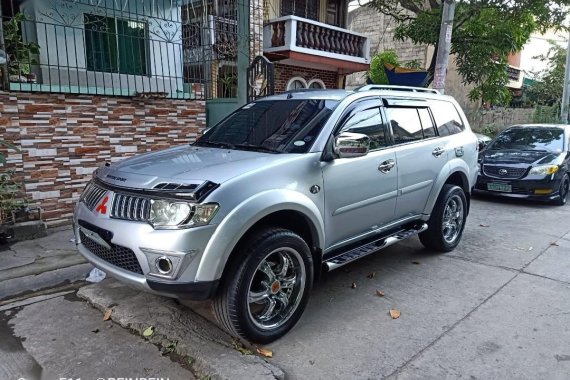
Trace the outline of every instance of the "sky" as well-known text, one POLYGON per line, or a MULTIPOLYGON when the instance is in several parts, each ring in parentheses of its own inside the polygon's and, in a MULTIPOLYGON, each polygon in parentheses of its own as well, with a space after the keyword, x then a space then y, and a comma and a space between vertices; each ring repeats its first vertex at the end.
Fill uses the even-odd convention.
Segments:
POLYGON ((565 48, 567 46, 568 34, 563 32, 556 33, 552 32, 549 32, 543 35, 534 34, 521 52, 521 67, 527 74, 528 77, 531 72, 540 72, 547 68, 548 62, 543 62, 536 58, 533 58, 539 55, 546 55, 550 48, 549 39, 565 48))

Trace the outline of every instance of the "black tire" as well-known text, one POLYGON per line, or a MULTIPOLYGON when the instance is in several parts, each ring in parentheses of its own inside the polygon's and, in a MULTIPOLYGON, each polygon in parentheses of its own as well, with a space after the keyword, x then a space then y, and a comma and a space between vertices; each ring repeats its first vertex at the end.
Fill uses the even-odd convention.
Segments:
POLYGON ((448 252, 454 250, 461 240, 467 216, 467 201, 464 191, 460 187, 448 184, 446 184, 442 189, 437 200, 428 222, 428 229, 419 234, 420 242, 427 248, 442 252, 448 252), (447 233, 450 230, 443 227, 446 208, 452 200, 455 202, 461 202, 462 206, 461 213, 462 213, 460 226, 454 230, 453 234, 454 238, 450 241, 447 237, 447 233))
POLYGON ((562 179, 561 184, 559 190, 559 194, 560 194, 559 198, 553 201, 554 204, 559 206, 563 206, 567 203, 567 199, 569 194, 570 180, 568 174, 565 174, 563 178, 562 179))
MULTIPOLYGON (((265 344, 274 341, 288 332, 299 320, 307 304, 314 279, 312 255, 309 248, 303 239, 292 231, 280 228, 266 228, 259 230, 247 238, 245 242, 238 247, 237 259, 229 263, 231 269, 224 275, 219 293, 213 301, 213 309, 214 315, 219 324, 232 335, 241 337, 253 343, 265 344), (279 307, 283 316, 277 315, 274 321, 284 320, 274 327, 268 326, 262 326, 262 318, 252 312, 250 306, 263 310, 259 314, 269 310, 271 302, 275 303, 272 311, 279 307), (280 273, 271 272, 276 276, 271 284, 263 279, 269 279, 268 273, 258 268, 259 266, 280 269, 276 272, 281 272, 288 259, 290 269, 285 269, 287 278, 279 277, 280 273), (256 294, 265 293, 266 298, 255 302, 249 302, 250 286, 266 287, 256 294), (291 296, 298 294, 289 306, 285 305, 281 293, 286 294, 290 290, 285 288, 286 281, 291 289, 291 296), (281 267, 271 267, 272 261, 279 258, 283 259, 281 267), (304 271, 304 281, 300 281, 301 271, 304 271), (298 282, 291 280, 293 271, 298 282), (275 281, 280 283, 275 286, 275 281)), ((271 319, 266 322, 270 325, 271 319)))

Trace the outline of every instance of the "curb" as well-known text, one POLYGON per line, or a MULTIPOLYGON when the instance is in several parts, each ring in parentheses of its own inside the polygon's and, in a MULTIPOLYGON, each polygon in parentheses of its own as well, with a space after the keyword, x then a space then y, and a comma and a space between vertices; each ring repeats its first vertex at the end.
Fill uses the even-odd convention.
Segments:
POLYGON ((285 378, 284 371, 256 355, 244 355, 234 348, 232 337, 188 308, 178 304, 172 299, 139 292, 113 280, 106 280, 100 283, 83 287, 76 294, 104 313, 111 309, 110 319, 160 347, 166 353, 172 352, 184 358, 185 362, 198 377, 214 379, 281 380, 285 378), (149 337, 142 334, 151 326, 153 333, 149 337))

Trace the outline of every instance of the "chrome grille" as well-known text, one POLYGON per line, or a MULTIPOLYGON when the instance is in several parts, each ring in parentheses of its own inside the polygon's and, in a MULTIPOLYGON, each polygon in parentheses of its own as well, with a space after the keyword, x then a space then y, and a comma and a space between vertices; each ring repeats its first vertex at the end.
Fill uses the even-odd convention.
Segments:
POLYGON ((119 193, 115 193, 111 210, 111 217, 113 218, 137 221, 147 221, 150 216, 151 203, 150 199, 133 195, 128 195, 119 193))
POLYGON ((93 210, 107 192, 107 190, 100 187, 91 182, 87 184, 87 185, 81 196, 81 201, 84 202, 87 207, 91 210, 93 210))
POLYGON ((510 179, 516 179, 520 178, 524 175, 527 170, 526 168, 522 168, 506 167, 485 165, 483 167, 483 172, 488 176, 497 178, 510 179), (502 170, 507 172, 501 172, 502 170))

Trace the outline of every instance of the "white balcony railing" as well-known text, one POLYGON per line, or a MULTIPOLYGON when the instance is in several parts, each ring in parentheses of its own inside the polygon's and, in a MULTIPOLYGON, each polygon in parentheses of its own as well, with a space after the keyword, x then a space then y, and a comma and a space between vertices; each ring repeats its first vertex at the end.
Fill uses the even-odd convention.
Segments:
POLYGON ((370 60, 370 43, 368 38, 364 35, 341 28, 307 19, 294 16, 284 16, 267 22, 264 28, 263 41, 264 53, 276 53, 286 51, 292 51, 359 63, 368 64, 370 60))
POLYGON ((509 82, 507 83, 507 87, 514 89, 521 89, 523 84, 524 77, 523 72, 521 68, 514 66, 510 65, 507 69, 507 73, 509 78, 509 82))

